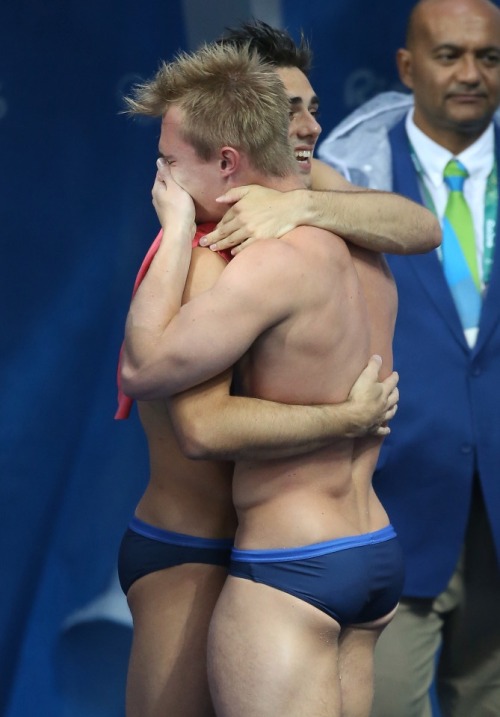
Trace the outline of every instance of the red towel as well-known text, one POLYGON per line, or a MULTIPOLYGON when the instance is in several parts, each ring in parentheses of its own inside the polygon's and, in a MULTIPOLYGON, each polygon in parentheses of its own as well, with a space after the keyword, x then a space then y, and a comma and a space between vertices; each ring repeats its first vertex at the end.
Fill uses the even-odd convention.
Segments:
MULTIPOLYGON (((128 418, 133 404, 133 399, 125 395, 121 389, 120 375, 121 371, 121 358, 123 350, 123 345, 122 345, 118 362, 117 375, 118 397, 118 407, 114 417, 115 419, 119 420, 128 418)), ((161 241, 163 230, 160 231, 148 251, 142 263, 136 278, 133 289, 132 296, 133 297, 147 272, 152 261, 157 251, 161 241)), ((215 228, 215 224, 199 224, 192 243, 193 247, 198 246, 201 238, 210 232, 215 228)), ((232 257, 229 250, 219 252, 228 263, 232 257)))

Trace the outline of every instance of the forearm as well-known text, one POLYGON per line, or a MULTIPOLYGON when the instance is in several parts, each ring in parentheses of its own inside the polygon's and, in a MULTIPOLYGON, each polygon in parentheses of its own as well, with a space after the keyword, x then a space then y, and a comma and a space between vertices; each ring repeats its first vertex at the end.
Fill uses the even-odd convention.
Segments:
POLYGON ((132 301, 126 321, 124 347, 122 358, 122 379, 125 392, 133 395, 140 384, 140 376, 154 360, 164 333, 172 319, 180 309, 191 258, 191 241, 192 229, 187 225, 180 224, 169 227, 169 237, 164 237, 144 279, 138 289, 132 301))
POLYGON ((303 215, 300 223, 316 226, 333 232, 356 245, 373 251, 400 254, 423 253, 431 250, 438 246, 441 240, 441 232, 438 221, 431 212, 424 207, 399 195, 387 192, 371 191, 328 191, 296 190, 297 206, 303 215))
POLYGON ((206 412, 202 402, 198 399, 192 406, 191 415, 183 414, 181 420, 174 418, 176 433, 183 452, 192 459, 247 460, 268 460, 285 458, 310 452, 330 445, 340 438, 353 437, 366 434, 372 427, 372 423, 356 403, 349 399, 340 404, 311 406, 289 405, 262 400, 228 396, 217 401, 210 399, 206 412))

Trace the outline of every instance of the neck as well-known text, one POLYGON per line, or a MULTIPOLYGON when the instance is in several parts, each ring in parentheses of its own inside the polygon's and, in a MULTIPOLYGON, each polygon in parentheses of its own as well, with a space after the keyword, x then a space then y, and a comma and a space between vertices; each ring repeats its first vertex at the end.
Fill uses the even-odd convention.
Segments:
POLYGON ((296 189, 304 189, 306 185, 304 180, 298 172, 291 171, 288 175, 282 177, 264 174, 260 172, 254 172, 246 173, 245 176, 241 175, 236 178, 237 183, 233 186, 240 186, 248 184, 254 184, 280 191, 290 191, 296 189))
POLYGON ((290 191, 296 189, 302 189, 306 188, 306 184, 300 175, 296 174, 292 174, 285 177, 268 177, 264 186, 281 191, 290 191))

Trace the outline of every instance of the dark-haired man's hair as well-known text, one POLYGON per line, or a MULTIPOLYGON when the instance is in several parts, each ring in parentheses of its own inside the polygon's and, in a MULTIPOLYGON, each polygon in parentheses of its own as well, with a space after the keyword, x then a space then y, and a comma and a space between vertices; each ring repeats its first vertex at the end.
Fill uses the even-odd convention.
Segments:
POLYGON ((251 50, 256 50, 262 60, 276 67, 296 67, 306 75, 310 72, 312 60, 312 52, 302 32, 299 45, 292 38, 285 30, 274 28, 262 21, 256 20, 242 23, 238 28, 226 28, 224 33, 216 42, 220 44, 227 44, 239 47, 248 45, 251 50))

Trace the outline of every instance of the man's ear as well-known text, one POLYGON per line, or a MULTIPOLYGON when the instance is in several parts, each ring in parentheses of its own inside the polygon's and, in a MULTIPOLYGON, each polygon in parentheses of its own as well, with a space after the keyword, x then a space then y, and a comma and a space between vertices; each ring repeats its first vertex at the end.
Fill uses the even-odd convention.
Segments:
POLYGON ((240 157, 239 152, 235 148, 229 147, 223 147, 220 152, 219 166, 224 176, 228 176, 234 173, 238 168, 240 164, 240 157))
POLYGON ((413 89, 412 62, 411 53, 409 50, 401 48, 396 52, 396 62, 401 82, 408 88, 411 90, 413 89))

